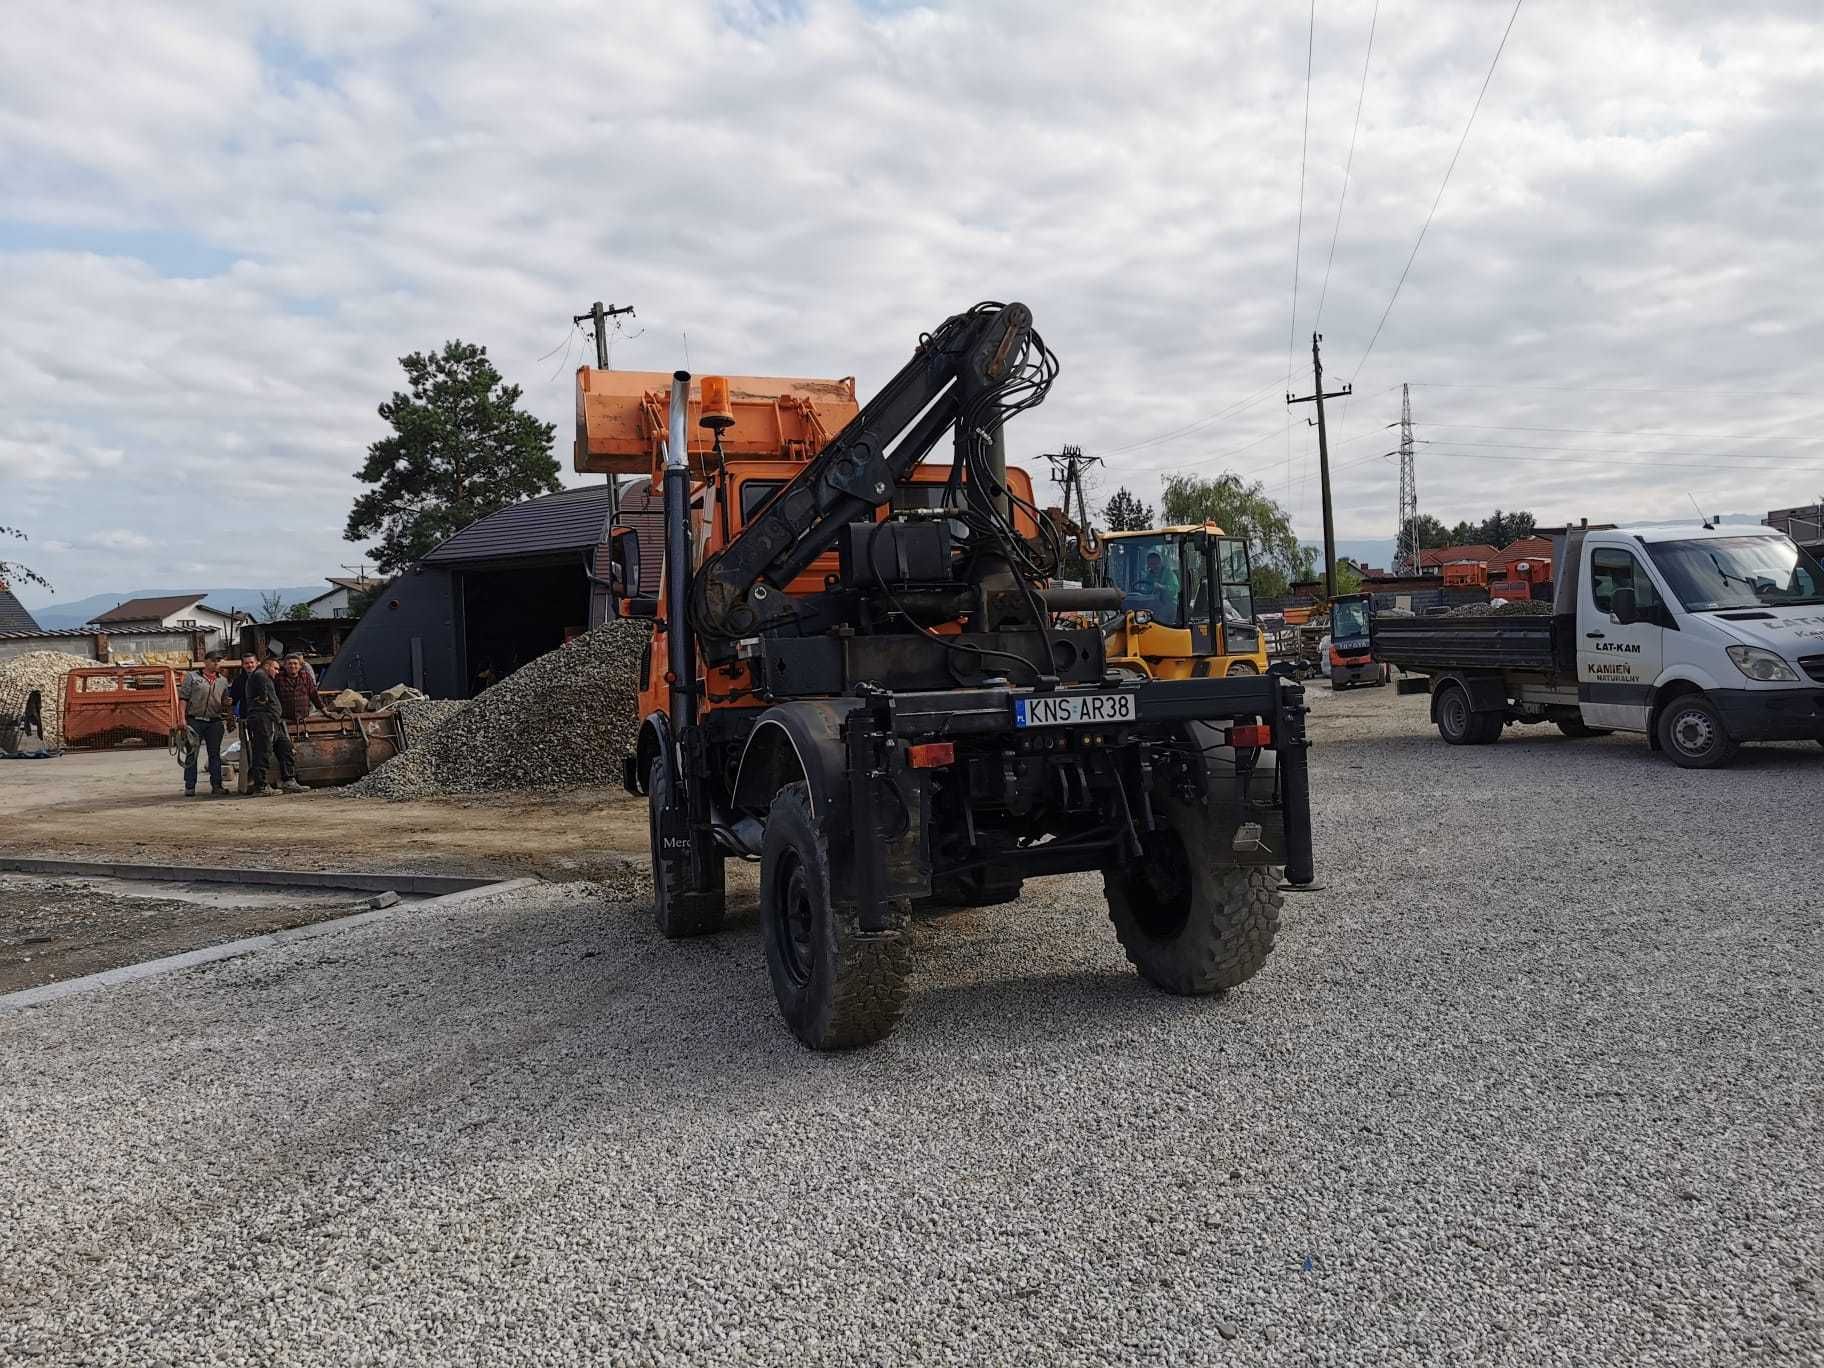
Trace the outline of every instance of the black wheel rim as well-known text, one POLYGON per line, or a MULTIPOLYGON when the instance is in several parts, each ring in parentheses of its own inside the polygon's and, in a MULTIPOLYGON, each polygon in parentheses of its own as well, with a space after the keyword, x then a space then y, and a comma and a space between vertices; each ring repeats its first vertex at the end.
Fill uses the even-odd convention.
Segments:
POLYGON ((1459 735, 1463 733, 1467 724, 1467 710, 1466 703, 1457 692, 1453 691, 1441 703, 1441 717, 1448 730, 1453 734, 1459 735))
POLYGON ((800 986, 809 984, 815 959, 814 942, 815 917, 810 878, 802 860, 788 852, 782 859, 779 879, 774 890, 774 938, 779 958, 789 977, 800 986))
POLYGON ((1181 934, 1188 923, 1192 898, 1192 877, 1188 854, 1181 839, 1168 829, 1148 832, 1143 840, 1143 857, 1134 875, 1132 900, 1135 920, 1143 932, 1155 941, 1171 941, 1181 934))

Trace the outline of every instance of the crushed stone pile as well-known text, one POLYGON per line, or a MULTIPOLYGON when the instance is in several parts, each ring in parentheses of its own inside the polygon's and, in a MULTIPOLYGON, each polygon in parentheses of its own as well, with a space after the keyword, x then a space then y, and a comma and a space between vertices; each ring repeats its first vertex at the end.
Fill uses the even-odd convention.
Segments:
POLYGON ((1465 617, 1506 616, 1549 616, 1552 611, 1552 604, 1542 600, 1509 600, 1496 603, 1472 603, 1459 606, 1448 611, 1445 616, 1456 618, 1465 617))
POLYGON ((64 676, 72 669, 93 666, 96 662, 89 658, 53 651, 34 651, 0 661, 0 720, 15 720, 23 714, 30 692, 39 690, 42 697, 42 715, 46 745, 55 750, 62 745, 61 718, 64 676))
POLYGON ((612 621, 525 665, 469 702, 407 700, 399 705, 406 719, 407 749, 363 778, 336 791, 343 795, 377 797, 400 801, 444 795, 619 783, 622 756, 633 747, 638 725, 638 670, 651 628, 643 621, 612 621))

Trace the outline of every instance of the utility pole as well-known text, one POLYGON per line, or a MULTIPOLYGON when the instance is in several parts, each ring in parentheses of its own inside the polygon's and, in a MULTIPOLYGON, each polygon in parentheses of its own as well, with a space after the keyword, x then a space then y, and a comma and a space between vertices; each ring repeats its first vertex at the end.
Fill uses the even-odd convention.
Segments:
POLYGON ((597 367, 604 370, 609 368, 606 334, 606 324, 609 319, 625 315, 634 316, 634 306, 606 306, 599 300, 594 302, 588 312, 573 316, 573 323, 579 325, 586 321, 591 322, 597 357, 597 367))
POLYGON ((1417 575, 1420 570, 1420 554, 1415 461, 1409 386, 1402 384, 1401 432, 1399 449, 1400 465, 1398 521, 1396 548, 1402 549, 1407 559, 1407 575, 1417 575))
POLYGON ((1315 402, 1317 418, 1314 425, 1318 428, 1324 533, 1324 547, 1326 599, 1335 599, 1335 582, 1336 553, 1331 488, 1328 459, 1324 401, 1330 398, 1345 397, 1352 394, 1352 384, 1344 386, 1341 390, 1326 393, 1323 388, 1320 346, 1322 335, 1314 332, 1312 348, 1314 375, 1314 393, 1308 396, 1296 397, 1288 393, 1287 405, 1315 402))
MULTIPOLYGON (((1079 538, 1087 538, 1090 530, 1082 472, 1089 467, 1103 462, 1100 457, 1086 457, 1079 446, 1065 445, 1059 453, 1046 453, 1044 457, 1052 466, 1054 483, 1063 487, 1062 501, 1065 516, 1074 522, 1079 530, 1079 538)), ((1085 579, 1090 579, 1094 565, 1088 557, 1084 557, 1085 579)))
MULTIPOLYGON (((608 320, 622 316, 633 316, 634 306, 606 306, 599 300, 594 302, 588 312, 573 316, 573 324, 580 325, 586 320, 591 322, 596 352, 598 369, 609 370, 609 360, 606 335, 608 320)), ((614 474, 607 474, 606 479, 609 502, 608 518, 610 527, 618 520, 618 483, 614 474)))

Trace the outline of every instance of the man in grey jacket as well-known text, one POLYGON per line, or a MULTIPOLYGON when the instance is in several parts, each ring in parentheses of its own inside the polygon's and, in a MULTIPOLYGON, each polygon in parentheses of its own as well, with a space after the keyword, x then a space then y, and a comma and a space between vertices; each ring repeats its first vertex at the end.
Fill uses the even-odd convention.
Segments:
POLYGON ((225 796, 221 757, 225 718, 230 710, 227 698, 228 680, 220 670, 221 652, 212 650, 206 656, 202 667, 185 676, 180 692, 185 711, 186 725, 197 741, 185 750, 183 777, 185 796, 194 798, 196 791, 199 749, 205 749, 212 796, 225 796))

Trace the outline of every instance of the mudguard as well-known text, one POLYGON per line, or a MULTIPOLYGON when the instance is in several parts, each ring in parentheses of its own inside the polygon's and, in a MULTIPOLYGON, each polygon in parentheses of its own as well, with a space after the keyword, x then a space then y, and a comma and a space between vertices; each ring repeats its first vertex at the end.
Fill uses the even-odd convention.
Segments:
POLYGON ((820 817, 844 801, 846 764, 842 731, 843 722, 861 701, 854 698, 791 700, 769 707, 754 725, 742 755, 733 792, 734 807, 764 815, 781 786, 802 779, 807 783, 813 816, 820 817))

